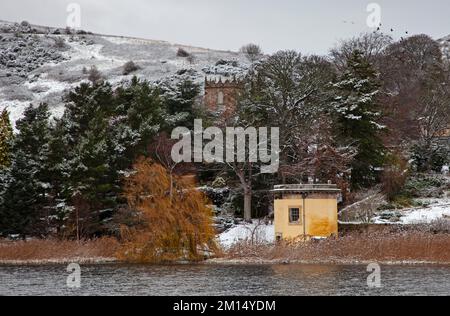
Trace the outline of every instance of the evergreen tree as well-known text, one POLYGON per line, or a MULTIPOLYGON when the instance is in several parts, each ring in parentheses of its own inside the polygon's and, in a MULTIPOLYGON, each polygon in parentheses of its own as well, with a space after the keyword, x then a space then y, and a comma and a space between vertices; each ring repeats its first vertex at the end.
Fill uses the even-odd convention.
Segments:
POLYGON ((0 218, 2 218, 0 225, 0 231, 4 234, 36 235, 45 233, 45 228, 40 220, 46 205, 46 194, 49 188, 49 184, 46 180, 46 160, 48 155, 49 129, 49 113, 47 105, 43 104, 36 108, 31 105, 25 110, 23 118, 17 122, 18 135, 14 139, 12 161, 8 176, 7 186, 4 190, 3 198, 0 207, 0 218))
POLYGON ((69 192, 70 188, 69 179, 71 168, 68 158, 68 145, 69 141, 66 132, 66 126, 64 125, 62 120, 58 120, 51 128, 51 136, 49 142, 49 151, 45 167, 46 175, 45 173, 46 181, 50 184, 47 196, 47 209, 49 214, 48 219, 48 228, 60 235, 71 210, 69 203, 69 192))
POLYGON ((64 195, 73 210, 70 215, 69 228, 69 234, 85 235, 90 236, 105 233, 104 225, 118 207, 120 202, 122 176, 131 166, 136 157, 142 153, 146 153, 147 147, 163 124, 163 115, 162 104, 159 91, 151 86, 146 82, 141 82, 135 78, 128 86, 121 87, 114 91, 108 83, 99 83, 91 85, 84 84, 68 95, 67 100, 66 110, 60 123, 63 129, 61 141, 66 145, 66 159, 69 169, 64 195))
POLYGON ((151 144, 158 133, 165 130, 169 130, 187 118, 193 121, 192 108, 198 93, 198 87, 190 82, 184 82, 171 89, 175 94, 167 93, 162 97, 162 90, 151 86, 146 82, 134 78, 129 84, 114 90, 107 82, 98 82, 91 84, 83 84, 67 95, 65 99, 66 108, 63 117, 50 126, 47 105, 42 105, 37 108, 29 107, 25 113, 24 118, 17 123, 19 134, 14 143, 12 165, 0 174, 1 190, 0 203, 1 227, 5 233, 34 234, 42 234, 52 232, 65 237, 89 237, 104 234, 109 220, 120 206, 126 203, 121 191, 123 176, 132 166, 133 161, 140 155, 151 155, 151 144))
POLYGON ((151 86, 145 81, 139 81, 135 76, 128 87, 124 87, 118 88, 116 92, 117 96, 117 109, 116 116, 125 118, 124 124, 128 126, 131 131, 139 140, 135 147, 135 156, 130 161, 130 167, 133 160, 141 153, 146 154, 146 147, 152 139, 161 129, 164 124, 164 112, 160 90, 151 86))
POLYGON ((337 127, 343 140, 347 142, 354 142, 358 149, 358 152, 354 159, 352 166, 352 184, 353 188, 365 187, 375 183, 377 176, 377 168, 383 167, 385 149, 381 139, 380 134, 384 127, 379 123, 382 115, 377 99, 380 92, 380 84, 378 80, 378 75, 370 63, 364 59, 362 53, 355 50, 347 64, 347 69, 334 85, 337 94, 334 99, 333 103, 333 109, 336 115, 337 127))
POLYGON ((76 234, 78 238, 85 236, 92 236, 103 232, 102 222, 107 210, 109 214, 115 208, 115 198, 118 194, 119 180, 118 171, 109 163, 112 155, 108 146, 108 126, 116 111, 116 102, 112 88, 108 83, 101 82, 90 85, 83 84, 68 95, 66 99, 66 110, 61 120, 57 122, 53 141, 55 145, 52 158, 59 162, 59 176, 55 180, 62 179, 60 183, 59 192, 55 192, 55 198, 60 200, 59 207, 55 208, 59 221, 66 221, 66 234, 72 236, 76 234), (56 151, 59 146, 65 150, 65 154, 56 151))
MULTIPOLYGON (((188 128, 193 129, 193 124, 199 113, 196 113, 195 106, 196 100, 199 96, 200 90, 199 86, 190 80, 182 80, 173 87, 168 87, 164 94, 165 102, 167 109, 168 114, 176 117, 176 122, 179 126, 183 126, 188 128)), ((169 129, 171 129, 175 126, 168 126, 169 129)))
POLYGON ((0 169, 10 166, 10 162, 11 148, 13 136, 13 131, 9 117, 9 113, 5 108, 0 115, 0 169))

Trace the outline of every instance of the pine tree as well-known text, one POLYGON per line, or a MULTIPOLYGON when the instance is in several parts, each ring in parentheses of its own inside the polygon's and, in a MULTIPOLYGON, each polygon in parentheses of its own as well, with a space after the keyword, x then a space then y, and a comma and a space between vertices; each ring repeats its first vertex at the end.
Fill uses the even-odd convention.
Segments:
POLYGON ((373 184, 377 179, 377 169, 383 166, 385 154, 385 149, 381 139, 380 134, 385 128, 379 123, 382 116, 377 99, 380 92, 380 84, 378 80, 378 75, 370 63, 364 59, 361 52, 355 51, 352 55, 347 64, 347 69, 345 72, 334 85, 337 93, 332 104, 336 117, 337 127, 343 140, 347 142, 354 142, 358 150, 357 154, 352 165, 352 184, 353 188, 364 187, 373 184))
POLYGON ((46 228, 40 220, 46 205, 46 194, 49 188, 45 175, 46 160, 48 155, 49 129, 49 113, 47 105, 43 104, 36 108, 30 105, 25 111, 23 118, 17 122, 18 133, 16 137, 12 148, 13 152, 7 186, 4 191, 2 202, 0 206, 0 218, 2 218, 0 230, 3 234, 38 235, 45 233, 46 228))
POLYGON ((68 234, 87 237, 104 233, 106 228, 105 224, 119 206, 121 199, 121 187, 122 175, 129 169, 138 155, 146 152, 148 144, 160 129, 163 123, 162 116, 163 111, 159 91, 151 86, 146 82, 141 82, 134 78, 130 84, 114 91, 108 83, 84 84, 68 95, 66 99, 66 110, 60 122, 62 126, 62 140, 66 147, 66 161, 69 166, 65 193, 68 205, 74 210, 69 214, 68 234))
POLYGON ((69 194, 70 190, 69 176, 71 171, 71 167, 68 158, 68 145, 69 141, 66 132, 66 127, 62 120, 57 120, 51 128, 51 133, 48 146, 49 150, 45 166, 45 176, 46 180, 49 184, 49 190, 47 194, 47 205, 46 209, 48 212, 48 228, 58 235, 61 235, 71 210, 69 202, 70 198, 69 194))
MULTIPOLYGON (((146 148, 153 138, 161 129, 165 123, 163 118, 165 113, 162 102, 161 94, 160 90, 150 86, 148 82, 144 81, 139 81, 135 76, 128 87, 124 87, 117 89, 117 109, 116 116, 125 118, 127 122, 124 122, 139 139, 135 147, 137 155, 132 159, 136 159, 139 154, 146 154, 146 148)), ((133 163, 130 160, 130 165, 133 163)))
POLYGON ((114 166, 110 164, 113 155, 108 145, 109 139, 108 129, 110 125, 114 126, 112 120, 116 111, 116 101, 112 88, 108 83, 101 82, 90 85, 83 84, 68 95, 66 99, 66 110, 62 118, 56 123, 59 131, 55 131, 55 145, 63 146, 66 153, 62 156, 56 151, 52 157, 61 161, 59 173, 64 177, 60 187, 60 192, 55 192, 56 196, 60 201, 61 208, 56 208, 60 223, 65 222, 66 229, 65 234, 69 236, 88 237, 104 233, 103 219, 110 216, 115 207, 115 200, 119 193, 119 183, 120 179, 118 173, 114 166))
POLYGON ((196 113, 195 108, 196 99, 199 96, 200 90, 199 86, 190 80, 182 80, 173 87, 171 86, 167 88, 164 94, 165 104, 169 115, 175 116, 172 122, 172 127, 170 124, 166 127, 170 130, 177 126, 182 126, 193 129, 194 119, 198 117, 198 113, 196 113))
POLYGON ((5 108, 0 115, 0 169, 10 166, 10 162, 11 148, 13 136, 13 131, 9 117, 9 113, 5 108))

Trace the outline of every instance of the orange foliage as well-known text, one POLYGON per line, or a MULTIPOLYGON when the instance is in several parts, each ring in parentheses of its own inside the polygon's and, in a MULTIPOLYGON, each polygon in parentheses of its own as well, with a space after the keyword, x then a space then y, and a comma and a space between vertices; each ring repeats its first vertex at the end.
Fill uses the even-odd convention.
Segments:
POLYGON ((186 182, 170 173, 162 166, 148 159, 140 158, 134 165, 134 174, 126 179, 124 191, 131 209, 137 211, 144 224, 139 228, 122 227, 122 236, 125 245, 118 255, 120 259, 133 262, 147 262, 151 263, 181 260, 199 260, 208 252, 217 250, 214 241, 215 234, 212 224, 212 212, 207 206, 207 201, 204 195, 186 182))

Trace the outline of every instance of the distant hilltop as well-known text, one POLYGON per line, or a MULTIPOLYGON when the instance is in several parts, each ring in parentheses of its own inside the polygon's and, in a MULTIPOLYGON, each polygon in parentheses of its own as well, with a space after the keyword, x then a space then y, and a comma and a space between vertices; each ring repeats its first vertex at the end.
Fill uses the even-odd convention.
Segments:
POLYGON ((20 118, 25 107, 32 103, 48 103, 54 115, 58 116, 62 113, 61 96, 88 79, 88 70, 95 66, 104 78, 112 84, 116 85, 135 76, 156 84, 167 83, 175 83, 182 79, 189 79, 202 85, 205 77, 229 79, 241 76, 248 70, 249 62, 243 54, 229 51, 219 51, 153 40, 95 34, 87 31, 34 25, 27 22, 15 23, 0 21, 0 109, 7 107, 11 114, 11 119, 15 121, 20 118), (127 65, 134 65, 135 67, 125 69, 127 65))

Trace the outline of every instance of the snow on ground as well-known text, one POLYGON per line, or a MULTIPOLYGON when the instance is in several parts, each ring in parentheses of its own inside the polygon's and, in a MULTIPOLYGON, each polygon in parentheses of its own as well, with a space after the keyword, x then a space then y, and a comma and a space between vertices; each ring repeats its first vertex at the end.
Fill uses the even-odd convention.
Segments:
POLYGON ((79 42, 67 42, 70 48, 70 50, 64 54, 71 62, 78 61, 84 61, 95 60, 97 68, 102 71, 113 69, 117 67, 123 66, 127 61, 126 59, 120 58, 116 56, 106 56, 101 53, 105 45, 97 44, 87 44, 79 42))
POLYGON ((400 219, 402 224, 415 224, 428 223, 445 218, 450 218, 450 199, 446 198, 447 199, 435 199, 424 201, 431 204, 428 208, 417 209, 406 212, 400 219))
POLYGON ((63 55, 73 61, 90 59, 103 60, 108 59, 100 53, 103 48, 103 45, 97 44, 86 45, 86 44, 78 42, 67 42, 71 49, 63 55))
POLYGON ((54 93, 61 93, 70 90, 74 87, 79 85, 79 83, 71 84, 64 82, 48 79, 39 78, 39 79, 31 82, 27 82, 24 84, 29 90, 33 92, 33 95, 36 101, 42 101, 46 97, 54 93))
POLYGON ((387 219, 383 219, 382 216, 377 216, 372 219, 373 224, 402 224, 406 225, 423 224, 429 224, 435 221, 443 219, 450 219, 450 199, 448 196, 447 198, 435 199, 420 199, 416 200, 426 206, 412 209, 387 211, 387 213, 392 213, 393 217, 398 218, 394 221, 387 219))
POLYGON ((122 37, 106 36, 101 37, 113 44, 120 45, 138 45, 159 44, 168 44, 168 42, 156 40, 152 40, 133 38, 122 37))
POLYGON ((274 225, 259 224, 259 222, 255 221, 251 224, 246 224, 238 225, 219 235, 218 238, 220 245, 225 248, 228 248, 239 242, 244 241, 252 241, 256 243, 273 243, 275 240, 275 232, 274 225))

